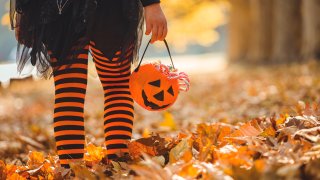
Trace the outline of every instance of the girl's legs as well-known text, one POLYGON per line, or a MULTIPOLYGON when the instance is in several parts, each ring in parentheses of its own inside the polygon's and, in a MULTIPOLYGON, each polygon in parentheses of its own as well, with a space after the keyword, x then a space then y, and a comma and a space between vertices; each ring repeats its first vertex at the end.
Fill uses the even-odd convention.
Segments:
MULTIPOLYGON (((69 168, 68 160, 73 159, 82 159, 84 154, 85 135, 84 132, 84 103, 86 91, 87 83, 88 50, 89 46, 88 44, 87 46, 79 50, 76 50, 78 55, 77 54, 76 62, 69 68, 65 68, 65 65, 58 69, 53 66, 54 71, 53 72, 54 77, 55 93, 54 116, 54 134, 56 142, 56 146, 60 161, 62 167, 69 168)), ((53 57, 52 59, 53 63, 57 60, 53 57)))
POLYGON ((126 144, 131 138, 132 134, 133 119, 134 117, 133 100, 130 93, 129 88, 129 78, 131 71, 131 64, 130 57, 132 54, 131 48, 126 51, 127 55, 125 60, 120 65, 119 61, 119 57, 120 51, 117 52, 112 60, 108 59, 104 56, 102 52, 95 47, 95 44, 92 40, 90 43, 90 48, 98 75, 104 90, 104 121, 105 143, 107 150, 108 159, 112 159, 116 158, 124 153, 128 153, 128 148, 126 144))
MULTIPOLYGON (((84 105, 87 83, 88 59, 88 53, 89 45, 78 51, 78 55, 75 63, 68 68, 62 67, 58 69, 53 66, 54 70, 53 73, 55 89, 54 122, 54 134, 56 142, 57 151, 59 156, 61 166, 66 168, 70 167, 68 163, 69 160, 82 160, 84 153, 85 140, 84 127, 84 105)), ((120 64, 117 57, 120 53, 119 50, 111 61, 104 57, 100 50, 95 48, 94 42, 90 42, 90 47, 93 58, 104 92, 104 121, 105 143, 107 150, 108 159, 113 159, 123 154, 121 153, 128 153, 128 148, 126 144, 131 138, 134 114, 133 113, 133 101, 129 89, 129 78, 131 71, 131 67, 130 56, 133 54, 131 49, 127 49, 127 58, 120 64)), ((56 62, 55 57, 51 61, 56 62)))

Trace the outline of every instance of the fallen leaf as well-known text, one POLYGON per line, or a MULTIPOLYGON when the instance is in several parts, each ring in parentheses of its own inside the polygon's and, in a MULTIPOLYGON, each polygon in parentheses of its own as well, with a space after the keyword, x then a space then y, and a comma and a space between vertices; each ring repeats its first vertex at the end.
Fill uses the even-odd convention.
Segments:
POLYGON ((159 125, 162 127, 169 128, 167 129, 172 131, 177 129, 175 121, 172 114, 169 112, 165 111, 164 114, 164 118, 162 122, 161 121, 159 125))
POLYGON ((170 150, 169 157, 169 161, 170 163, 174 163, 180 159, 187 151, 191 152, 191 148, 188 141, 188 138, 183 138, 185 139, 182 139, 180 143, 175 146, 175 147, 170 150))
POLYGON ((45 159, 43 152, 31 151, 30 150, 28 157, 29 158, 27 164, 30 169, 34 169, 39 167, 40 166, 44 163, 45 159))
POLYGON ((94 163, 97 163, 103 159, 101 158, 104 158, 106 154, 106 149, 100 146, 95 146, 94 144, 90 143, 86 146, 85 151, 87 152, 84 155, 84 160, 87 161, 94 163))

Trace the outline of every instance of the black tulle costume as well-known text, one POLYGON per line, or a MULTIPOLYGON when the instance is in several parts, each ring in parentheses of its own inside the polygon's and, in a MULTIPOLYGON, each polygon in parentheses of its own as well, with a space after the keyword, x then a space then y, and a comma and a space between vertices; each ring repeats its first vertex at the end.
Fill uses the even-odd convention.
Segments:
POLYGON ((143 28, 143 6, 160 2, 159 0, 64 0, 61 2, 66 3, 60 15, 57 4, 58 0, 11 0, 10 9, 11 26, 18 32, 18 42, 17 57, 18 73, 22 71, 28 61, 30 61, 32 65, 36 67, 41 76, 47 78, 52 76, 50 57, 53 55, 57 60, 57 65, 65 65, 72 64, 73 58, 65 58, 70 55, 70 52, 76 54, 77 46, 80 48, 91 40, 95 42, 97 47, 103 52, 105 56, 111 59, 114 54, 117 50, 121 49, 122 55, 127 51, 123 51, 133 44, 134 52, 132 58, 132 62, 137 59, 137 55, 141 40, 143 28), (48 51, 52 53, 50 56, 48 51))

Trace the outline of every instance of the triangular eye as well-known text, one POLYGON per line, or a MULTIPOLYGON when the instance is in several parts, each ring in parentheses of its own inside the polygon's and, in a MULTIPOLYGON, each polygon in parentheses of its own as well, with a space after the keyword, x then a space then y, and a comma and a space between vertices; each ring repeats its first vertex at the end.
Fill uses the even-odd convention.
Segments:
POLYGON ((149 82, 149 84, 153 86, 160 87, 161 83, 160 85, 160 79, 155 81, 149 82))
POLYGON ((154 98, 160 101, 163 101, 164 99, 164 91, 162 91, 154 95, 154 98))
POLYGON ((166 91, 173 96, 174 96, 174 92, 172 86, 170 86, 170 88, 166 91))

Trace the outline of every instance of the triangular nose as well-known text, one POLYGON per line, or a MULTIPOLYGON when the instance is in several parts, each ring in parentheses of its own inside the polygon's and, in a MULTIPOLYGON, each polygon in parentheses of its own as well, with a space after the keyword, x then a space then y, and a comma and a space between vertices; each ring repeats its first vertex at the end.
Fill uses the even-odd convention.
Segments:
POLYGON ((164 99, 164 92, 162 89, 162 91, 154 95, 154 98, 160 101, 163 101, 164 99))

